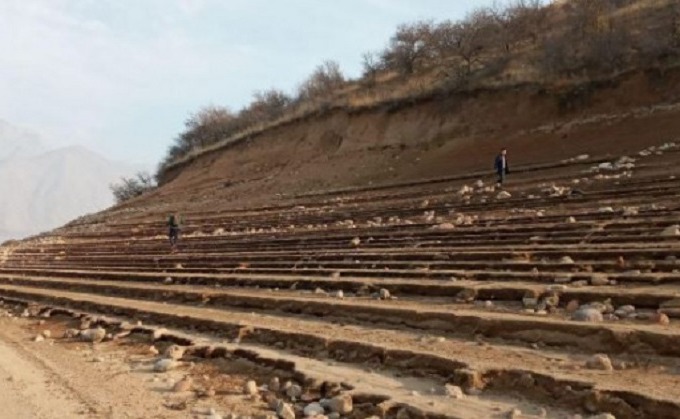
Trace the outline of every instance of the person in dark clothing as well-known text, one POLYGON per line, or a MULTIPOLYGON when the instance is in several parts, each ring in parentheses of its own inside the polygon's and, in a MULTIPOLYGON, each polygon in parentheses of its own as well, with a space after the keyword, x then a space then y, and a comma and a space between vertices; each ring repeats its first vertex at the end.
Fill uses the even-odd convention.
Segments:
POLYGON ((507 157, 507 149, 503 148, 500 153, 495 160, 494 167, 496 172, 498 176, 498 180, 497 182, 499 186, 502 186, 505 180, 506 175, 510 173, 509 168, 507 157))
POLYGON ((175 250, 179 239, 180 228, 180 224, 179 219, 175 214, 170 214, 167 224, 168 228, 168 235, 171 246, 173 250, 175 250))

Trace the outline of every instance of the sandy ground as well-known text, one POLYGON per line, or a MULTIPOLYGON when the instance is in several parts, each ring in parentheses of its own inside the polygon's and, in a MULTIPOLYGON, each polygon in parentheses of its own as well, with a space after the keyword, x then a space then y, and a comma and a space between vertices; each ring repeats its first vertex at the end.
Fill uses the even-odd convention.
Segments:
POLYGON ((192 411, 176 411, 165 407, 176 394, 170 394, 169 390, 177 376, 159 377, 147 370, 130 367, 129 353, 120 349, 108 347, 98 348, 79 343, 66 344, 50 339, 38 343, 32 340, 43 327, 38 327, 35 320, 1 318, 0 323, 0 418, 19 418, 24 419, 41 418, 183 418, 205 416, 197 413, 207 412, 209 407, 192 411))

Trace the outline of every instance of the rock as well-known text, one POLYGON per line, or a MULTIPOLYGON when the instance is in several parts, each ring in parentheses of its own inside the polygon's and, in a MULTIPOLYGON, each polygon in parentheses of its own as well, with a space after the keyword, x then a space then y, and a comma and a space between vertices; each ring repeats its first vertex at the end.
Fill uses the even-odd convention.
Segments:
POLYGON ((153 341, 156 341, 161 339, 167 332, 167 330, 163 328, 154 329, 151 337, 153 341))
POLYGON ((572 314, 572 320, 578 321, 589 322, 603 322, 603 317, 602 312, 596 309, 587 307, 588 308, 580 308, 572 314))
POLYGON ((595 286, 602 286, 609 285, 609 280, 606 276, 602 275, 592 275, 590 279, 590 285, 595 286))
POLYGON ((177 367, 178 364, 175 360, 171 359, 164 358, 159 360, 154 364, 153 369, 156 372, 166 372, 173 369, 177 367))
POLYGON ((639 215, 638 214, 640 210, 636 207, 624 207, 623 210, 623 216, 629 216, 627 217, 639 215))
POLYGON ((332 293, 331 295, 333 298, 344 299, 344 293, 342 290, 338 290, 338 291, 332 293))
POLYGON ((477 293, 476 289, 466 288, 457 293, 456 298, 455 296, 456 301, 469 303, 470 302, 474 301, 475 297, 476 298, 477 293))
POLYGON ((350 243, 355 247, 360 245, 361 243, 361 239, 358 237, 356 237, 352 239, 350 243))
POLYGON ((455 225, 451 223, 441 223, 436 226, 436 229, 443 230, 451 230, 455 229, 455 225))
POLYGON ((522 417, 522 411, 516 408, 507 413, 507 418, 510 419, 521 419, 522 417))
POLYGON ((607 207, 603 207, 599 208, 598 212, 603 213, 613 213, 614 211, 615 210, 611 207, 609 206, 607 207))
POLYGON ((575 217, 571 216, 566 219, 567 224, 568 223, 576 223, 576 221, 575 217))
POLYGON ((665 237, 680 236, 680 226, 678 225, 673 225, 666 228, 662 231, 661 236, 665 237))
POLYGON ((649 318, 650 322, 662 325, 669 325, 670 321, 668 315, 667 315, 663 313, 653 313, 649 318))
POLYGON ((302 394, 302 389, 299 385, 295 384, 293 384, 288 388, 286 390, 286 395, 291 398, 299 398, 302 394))
POLYGON ((448 383, 445 387, 445 391, 447 396, 452 398, 455 399, 463 399, 465 396, 461 388, 461 387, 449 384, 448 383))
POLYGON ((295 411, 291 405, 287 403, 280 401, 276 409, 276 414, 282 419, 295 419, 295 411))
POLYGON ((578 300, 571 300, 566 306, 565 308, 568 313, 573 313, 578 310, 580 306, 578 300))
POLYGON ((190 391, 193 385, 193 381, 188 375, 181 380, 175 383, 173 387, 173 391, 176 392, 183 392, 190 391))
POLYGON ((381 288, 379 291, 379 298, 382 300, 386 300, 391 298, 390 291, 384 288, 381 288))
POLYGON ((77 329, 67 329, 64 333, 63 338, 73 338, 78 337, 81 332, 77 329))
POLYGON ((314 291, 314 294, 323 295, 327 295, 326 291, 325 291, 321 288, 317 287, 314 291))
POLYGON ((570 265, 575 263, 573 259, 569 256, 564 256, 560 259, 560 263, 563 264, 568 264, 570 265))
POLYGON ((278 392, 280 389, 280 382, 278 377, 272 377, 269 382, 268 387, 269 390, 273 392, 278 392))
POLYGON ((307 417, 313 417, 319 415, 323 415, 325 412, 324 408, 319 403, 315 402, 308 404, 303 410, 304 415, 307 417))
POLYGON ((497 194, 496 199, 507 199, 512 197, 512 195, 506 191, 502 191, 497 194))
POLYGON ((163 283, 167 285, 169 285, 173 283, 173 279, 171 277, 167 277, 165 278, 163 283))
POLYGON ((43 342, 45 339, 43 335, 41 334, 40 334, 36 336, 35 337, 33 340, 35 342, 43 342))
POLYGON ((625 305, 620 307, 613 313, 617 316, 621 318, 625 318, 630 316, 635 313, 635 307, 631 305, 625 305))
POLYGON ((173 344, 166 348, 166 349, 163 354, 163 357, 169 359, 175 360, 179 360, 183 357, 185 350, 185 348, 178 345, 173 344))
POLYGON ((591 416, 590 415, 588 419, 615 419, 617 418, 613 415, 609 413, 602 413, 604 414, 600 414, 591 416))
POLYGON ((97 328, 84 330, 79 335, 82 340, 87 342, 98 343, 104 340, 106 336, 106 330, 100 327, 97 328))
POLYGON ((331 412, 340 414, 345 415, 351 413, 353 409, 353 400, 350 394, 341 394, 329 400, 328 404, 328 408, 331 412))
POLYGON ((522 299, 522 303, 524 307, 525 308, 535 309, 538 304, 538 298, 532 297, 525 297, 522 299))
POLYGON ((159 351, 155 346, 151 345, 148 350, 151 355, 156 356, 159 354, 159 351))
POLYGON ((607 355, 603 354, 594 354, 586 363, 586 367, 590 369, 595 369, 608 371, 612 371, 613 367, 610 359, 607 355))
POLYGON ((42 336, 45 338, 50 338, 51 336, 51 331, 49 330, 46 330, 42 331, 42 336))
POLYGON ((243 390, 244 394, 252 396, 259 394, 259 390, 256 382, 252 380, 250 380, 245 383, 243 390))

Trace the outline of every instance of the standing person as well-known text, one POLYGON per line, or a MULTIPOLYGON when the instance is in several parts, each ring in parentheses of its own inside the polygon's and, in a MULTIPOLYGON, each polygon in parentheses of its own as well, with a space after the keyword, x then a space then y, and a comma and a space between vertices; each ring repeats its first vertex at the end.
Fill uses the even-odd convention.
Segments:
POLYGON ((507 149, 503 148, 500 153, 495 160, 494 167, 498 176, 498 180, 497 183, 499 187, 502 186, 505 180, 505 176, 510 173, 509 168, 507 157, 507 149))
POLYGON ((180 222, 179 217, 172 213, 169 217, 167 224, 168 228, 168 235, 172 250, 175 251, 176 249, 177 243, 179 239, 180 227, 180 222))

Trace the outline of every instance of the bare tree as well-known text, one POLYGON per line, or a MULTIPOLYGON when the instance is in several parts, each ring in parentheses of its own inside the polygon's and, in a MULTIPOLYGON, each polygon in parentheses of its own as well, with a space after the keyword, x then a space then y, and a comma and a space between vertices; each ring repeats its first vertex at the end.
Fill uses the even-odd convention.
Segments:
POLYGON ((341 71, 338 62, 329 60, 318 66, 308 79, 303 82, 299 88, 299 98, 304 100, 325 98, 331 95, 345 84, 345 78, 341 71))
POLYGON ((282 91, 275 89, 271 89, 263 92, 256 92, 251 103, 239 113, 239 118, 243 119, 245 124, 249 125, 260 122, 272 121, 282 116, 292 103, 292 99, 282 91))
POLYGON ((382 60, 386 68, 398 71, 402 74, 407 75, 414 73, 419 66, 423 65, 427 58, 429 53, 429 48, 433 31, 433 25, 431 21, 421 21, 411 24, 403 24, 398 27, 396 32, 390 40, 389 45, 382 54, 382 60))
POLYGON ((128 178, 122 177, 120 183, 113 184, 109 185, 112 192, 117 203, 121 203, 138 196, 142 195, 142 194, 155 188, 156 186, 152 176, 146 172, 139 172, 133 177, 128 178))
POLYGON ((374 85, 376 81, 376 78, 382 67, 378 53, 368 52, 362 55, 362 60, 363 72, 362 79, 370 86, 374 85))

